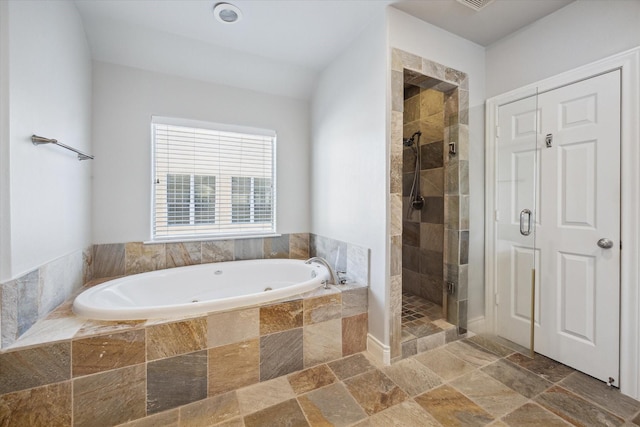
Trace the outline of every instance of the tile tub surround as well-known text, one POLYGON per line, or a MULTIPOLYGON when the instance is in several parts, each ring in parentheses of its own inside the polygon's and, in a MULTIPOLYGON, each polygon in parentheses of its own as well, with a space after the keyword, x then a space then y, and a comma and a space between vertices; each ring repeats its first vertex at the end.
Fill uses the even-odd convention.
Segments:
POLYGON ((47 316, 50 312, 67 299, 92 277, 92 251, 90 247, 59 258, 41 266, 34 270, 8 282, 0 284, 0 325, 1 333, 0 348, 6 348, 12 344, 39 320, 47 316))
MULTIPOLYGON (((325 290, 321 288, 299 297, 263 306, 182 319, 156 319, 147 321, 103 322, 77 318, 72 314, 70 300, 41 321, 10 349, 0 354, 0 425, 51 425, 48 420, 56 420, 55 425, 80 425, 101 426, 114 425, 180 408, 187 417, 214 416, 209 413, 223 407, 235 411, 227 398, 238 389, 284 376, 366 350, 368 287, 352 284, 325 290), (56 342, 49 342, 53 332, 56 342)), ((313 380, 301 378, 297 387, 305 388, 304 382, 313 380)), ((308 408, 315 403, 311 397, 308 408)))
POLYGON ((403 267, 402 246, 403 222, 404 216, 402 198, 404 113, 404 84, 408 83, 424 88, 431 88, 444 93, 444 127, 443 156, 444 215, 443 282, 452 281, 456 284, 454 295, 447 295, 444 307, 449 322, 458 325, 460 333, 466 332, 467 272, 468 252, 468 204, 469 200, 468 169, 469 150, 468 143, 469 134, 468 130, 469 84, 467 74, 399 49, 391 48, 391 82, 390 165, 390 220, 389 229, 391 301, 390 318, 390 348, 392 361, 401 358, 401 300, 403 267), (457 155, 450 156, 447 150, 449 142, 457 142, 457 155))

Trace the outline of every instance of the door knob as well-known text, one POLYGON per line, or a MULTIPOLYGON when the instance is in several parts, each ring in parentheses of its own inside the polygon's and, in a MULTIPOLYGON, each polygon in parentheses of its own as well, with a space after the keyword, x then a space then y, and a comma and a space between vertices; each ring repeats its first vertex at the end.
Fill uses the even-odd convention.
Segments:
POLYGON ((605 238, 602 238, 598 240, 597 245, 601 248, 605 249, 609 249, 613 247, 613 241, 609 239, 605 238))

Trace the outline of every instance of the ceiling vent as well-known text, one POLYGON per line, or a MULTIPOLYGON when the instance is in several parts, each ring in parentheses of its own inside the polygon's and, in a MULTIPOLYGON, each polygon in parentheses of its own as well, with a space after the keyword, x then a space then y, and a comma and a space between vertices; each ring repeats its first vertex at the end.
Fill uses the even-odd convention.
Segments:
POLYGON ((478 11, 484 8, 488 5, 494 1, 495 0, 456 0, 460 3, 476 11, 478 11))

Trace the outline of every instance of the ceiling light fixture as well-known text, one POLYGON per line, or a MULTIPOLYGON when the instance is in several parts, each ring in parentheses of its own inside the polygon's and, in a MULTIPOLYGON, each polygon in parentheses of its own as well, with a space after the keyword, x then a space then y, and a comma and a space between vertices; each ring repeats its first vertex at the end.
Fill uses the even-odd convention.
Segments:
POLYGON ((238 22, 242 17, 242 13, 239 8, 231 4, 222 2, 214 5, 213 11, 216 19, 223 23, 229 24, 238 22))

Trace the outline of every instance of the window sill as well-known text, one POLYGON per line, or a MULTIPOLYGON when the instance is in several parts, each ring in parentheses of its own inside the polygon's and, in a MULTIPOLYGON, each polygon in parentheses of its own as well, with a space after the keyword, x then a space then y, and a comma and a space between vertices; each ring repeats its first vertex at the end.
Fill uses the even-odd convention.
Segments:
POLYGON ((237 235, 232 234, 220 236, 209 236, 205 235, 192 237, 178 236, 174 238, 169 237, 165 238, 161 238, 144 241, 143 244, 147 244, 180 243, 187 242, 210 241, 235 240, 254 239, 269 237, 280 237, 283 235, 279 233, 263 233, 265 234, 237 235))

